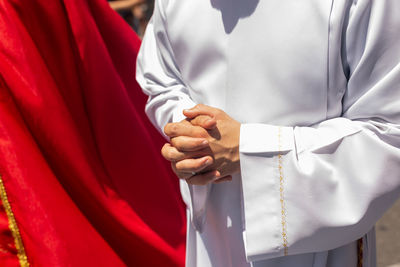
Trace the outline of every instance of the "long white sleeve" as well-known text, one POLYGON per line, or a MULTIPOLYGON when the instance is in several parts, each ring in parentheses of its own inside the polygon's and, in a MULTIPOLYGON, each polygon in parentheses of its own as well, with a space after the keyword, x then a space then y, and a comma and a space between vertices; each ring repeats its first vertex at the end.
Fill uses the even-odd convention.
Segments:
MULTIPOLYGON (((150 120, 164 136, 163 129, 166 124, 172 122, 179 122, 185 118, 182 112, 185 109, 191 108, 196 105, 190 96, 187 87, 182 80, 180 72, 174 60, 174 54, 169 41, 167 32, 165 27, 166 23, 161 5, 164 1, 155 1, 155 8, 153 16, 147 27, 138 57, 137 64, 137 72, 136 77, 143 90, 149 97, 146 107, 146 112, 150 120)), ((183 199, 190 211, 191 220, 194 224, 195 228, 200 230, 205 218, 205 205, 210 186, 189 186, 186 182, 181 180, 180 187, 183 199)))
POLYGON ((329 250, 351 242, 359 238, 372 228, 375 223, 400 195, 400 0, 359 0, 353 1, 342 37, 342 54, 343 68, 348 80, 342 101, 342 116, 329 119, 308 127, 283 127, 264 124, 242 124, 240 142, 241 171, 244 201, 245 243, 247 260, 253 261, 287 255, 329 250))
POLYGON ((185 118, 182 113, 183 109, 193 107, 195 104, 190 97, 187 87, 182 80, 179 70, 174 59, 174 54, 169 41, 167 32, 165 28, 165 23, 163 13, 163 8, 159 6, 164 1, 156 1, 154 13, 152 18, 148 24, 144 38, 138 56, 136 77, 143 90, 149 97, 146 107, 146 112, 152 123, 164 134, 162 130, 165 125, 170 122, 178 122, 185 118))

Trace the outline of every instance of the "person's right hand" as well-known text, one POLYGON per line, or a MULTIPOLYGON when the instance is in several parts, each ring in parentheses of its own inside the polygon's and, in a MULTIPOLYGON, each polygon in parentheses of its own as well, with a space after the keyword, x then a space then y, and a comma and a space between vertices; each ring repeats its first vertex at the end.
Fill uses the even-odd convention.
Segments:
POLYGON ((231 180, 233 178, 229 175, 221 178, 221 173, 212 166, 214 162, 213 153, 210 148, 208 140, 214 139, 209 135, 215 127, 217 123, 216 119, 207 115, 199 115, 194 118, 191 118, 190 121, 184 120, 178 123, 170 123, 165 126, 164 130, 165 134, 171 138, 171 143, 166 143, 162 149, 162 155, 171 162, 172 169, 179 178, 184 179, 190 184, 204 185, 211 182, 218 183, 231 180))
MULTIPOLYGON (((207 139, 209 136, 207 129, 211 129, 215 127, 216 121, 212 118, 208 116, 199 116, 197 119, 197 124, 202 126, 193 126, 187 119, 177 123, 168 123, 164 128, 164 132, 170 139, 170 143, 166 143, 163 147, 161 151, 164 158, 170 161, 173 170, 180 179, 187 179, 193 176, 194 173, 200 173, 208 166, 213 165, 213 160, 207 139)), ((200 174, 210 179, 212 177, 218 178, 220 173, 216 171, 212 171, 200 174)))

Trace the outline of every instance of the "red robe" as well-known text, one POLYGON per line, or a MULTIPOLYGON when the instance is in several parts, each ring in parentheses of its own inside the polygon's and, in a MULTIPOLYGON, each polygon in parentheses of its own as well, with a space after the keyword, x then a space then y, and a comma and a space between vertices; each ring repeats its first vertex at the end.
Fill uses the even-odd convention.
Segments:
POLYGON ((144 112, 145 98, 135 80, 135 61, 140 42, 134 33, 115 12, 111 10, 105 0, 0 0, 0 193, 1 197, 0 214, 0 266, 97 266, 180 266, 184 265, 185 233, 185 212, 178 190, 177 178, 173 176, 159 152, 163 140, 146 119, 144 112))

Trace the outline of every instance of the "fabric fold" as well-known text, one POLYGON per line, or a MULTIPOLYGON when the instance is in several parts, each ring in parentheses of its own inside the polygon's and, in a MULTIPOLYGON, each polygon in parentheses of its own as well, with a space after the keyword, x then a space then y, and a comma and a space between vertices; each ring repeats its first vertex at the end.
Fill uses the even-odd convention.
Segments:
POLYGON ((183 266, 185 254, 185 210, 179 194, 179 184, 159 152, 164 141, 152 127, 144 112, 146 99, 135 80, 135 60, 141 41, 118 14, 111 9, 106 1, 46 1, 36 0, 30 1, 12 0, 0 2, 0 119, 0 170, 26 251, 29 265, 37 266, 183 266))

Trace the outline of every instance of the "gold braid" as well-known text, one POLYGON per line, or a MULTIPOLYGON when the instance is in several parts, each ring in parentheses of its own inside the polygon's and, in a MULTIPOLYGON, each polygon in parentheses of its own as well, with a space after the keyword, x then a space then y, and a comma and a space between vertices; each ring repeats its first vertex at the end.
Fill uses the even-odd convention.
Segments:
POLYGON ((364 255, 363 246, 363 238, 361 238, 357 240, 357 252, 358 256, 357 267, 363 267, 363 253, 364 255))

